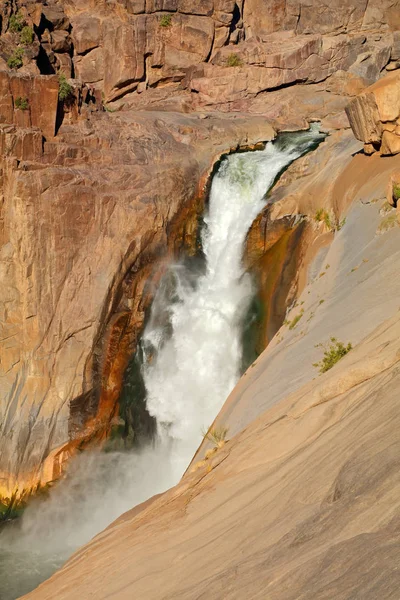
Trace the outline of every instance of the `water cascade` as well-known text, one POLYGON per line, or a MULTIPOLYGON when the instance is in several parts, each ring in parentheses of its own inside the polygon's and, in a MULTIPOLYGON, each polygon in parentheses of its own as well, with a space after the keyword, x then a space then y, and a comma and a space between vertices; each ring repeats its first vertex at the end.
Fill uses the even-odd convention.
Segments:
POLYGON ((0 597, 4 600, 12 600, 31 589, 48 576, 79 546, 85 543, 123 512, 151 496, 177 483, 202 439, 202 431, 210 425, 240 376, 242 354, 241 337, 245 317, 254 293, 252 278, 243 270, 242 255, 246 235, 253 221, 265 204, 267 192, 281 171, 294 160, 324 139, 316 127, 307 132, 283 135, 260 151, 232 154, 223 159, 212 183, 208 208, 202 233, 204 268, 198 273, 185 264, 173 265, 157 293, 141 343, 147 409, 157 422, 157 438, 140 450, 129 452, 101 452, 84 454, 74 461, 68 477, 54 488, 47 499, 32 504, 26 511, 21 523, 6 527, 0 534, 0 597))

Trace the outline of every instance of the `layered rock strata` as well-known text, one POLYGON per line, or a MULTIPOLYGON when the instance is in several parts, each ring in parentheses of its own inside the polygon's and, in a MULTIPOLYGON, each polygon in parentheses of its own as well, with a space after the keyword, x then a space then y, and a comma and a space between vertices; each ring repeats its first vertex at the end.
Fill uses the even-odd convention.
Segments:
POLYGON ((36 156, 23 156, 24 142, 12 144, 10 139, 25 135, 20 129, 4 126, 2 130, 10 149, 2 161, 2 246, 0 256, 3 274, 1 340, 1 439, 0 444, 2 493, 8 493, 17 487, 21 490, 52 480, 59 474, 64 460, 83 442, 106 435, 116 409, 123 373, 141 327, 152 291, 152 280, 161 266, 160 258, 178 253, 184 246, 193 247, 197 230, 197 217, 202 210, 205 197, 203 188, 214 161, 224 151, 270 138, 275 134, 264 119, 225 119, 143 112, 107 114, 76 126, 65 127, 55 142, 46 142, 36 156))
MULTIPOLYGON (((202 3, 185 0, 74 0, 39 2, 32 0, 10 0, 1 6, 0 65, 0 145, 1 149, 0 256, 0 345, 0 495, 7 495, 56 478, 70 455, 83 444, 103 440, 116 413, 123 372, 145 317, 145 311, 162 268, 160 259, 194 245, 198 215, 204 203, 204 185, 213 163, 223 151, 271 138, 273 127, 283 129, 307 127, 311 120, 321 120, 324 130, 341 132, 349 126, 344 110, 347 103, 389 69, 397 69, 399 57, 399 3, 353 0, 315 6, 307 0, 296 3, 274 0, 208 0, 202 3)), ((282 318, 285 304, 303 284, 296 282, 296 269, 315 233, 309 222, 298 245, 298 218, 313 218, 311 210, 264 214, 258 222, 249 261, 262 274, 276 255, 285 267, 285 282, 278 276, 263 281, 269 295, 284 293, 269 317, 269 340, 282 318), (277 242, 271 255, 265 235, 277 242), (286 261, 286 253, 296 247, 293 261, 286 261)), ((339 215, 335 205, 327 208, 339 215)))
MULTIPOLYGON (((295 326, 284 325, 264 353, 241 379, 216 421, 228 429, 227 443, 204 458, 205 443, 190 469, 178 486, 127 513, 75 555, 63 569, 25 598, 72 600, 77 597, 121 598, 171 599, 268 597, 272 600, 296 600, 303 598, 348 600, 357 597, 370 600, 395 598, 398 590, 399 504, 399 394, 400 323, 397 299, 400 291, 398 272, 400 228, 381 229, 386 219, 385 190, 391 171, 400 166, 399 157, 379 158, 353 154, 360 147, 348 133, 337 143, 333 169, 327 163, 320 173, 308 172, 305 162, 299 167, 305 177, 294 183, 290 174, 283 185, 289 198, 276 201, 276 211, 290 212, 296 204, 304 210, 317 196, 321 208, 334 206, 347 221, 332 235, 330 247, 317 251, 309 273, 308 283, 287 317, 291 322, 302 312, 295 326), (315 366, 324 351, 317 344, 328 342, 332 335, 355 347, 330 370, 321 375, 315 366)), ((311 167, 313 156, 303 159, 311 167)), ((314 224, 325 235, 322 223, 314 224)))
POLYGON ((400 153, 400 73, 396 71, 391 73, 366 89, 352 100, 346 110, 352 128, 355 136, 364 143, 364 150, 366 154, 372 154, 379 151, 382 155, 392 155, 400 153))

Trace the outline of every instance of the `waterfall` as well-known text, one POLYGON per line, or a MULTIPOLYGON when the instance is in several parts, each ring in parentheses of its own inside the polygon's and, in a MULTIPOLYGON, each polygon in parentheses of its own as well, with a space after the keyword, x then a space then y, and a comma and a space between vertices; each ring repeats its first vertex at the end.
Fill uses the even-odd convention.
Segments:
POLYGON ((184 263, 172 266, 157 293, 141 343, 144 358, 143 371, 148 412, 157 420, 157 438, 153 444, 133 452, 85 452, 72 461, 68 477, 54 488, 47 499, 34 502, 26 511, 21 522, 0 532, 0 597, 4 600, 12 600, 31 590, 59 567, 77 547, 84 544, 126 510, 177 483, 202 439, 202 430, 210 425, 239 377, 242 354, 241 341, 243 321, 254 293, 252 281, 242 266, 242 254, 246 235, 251 224, 266 202, 266 194, 283 168, 324 139, 316 127, 307 132, 283 135, 260 151, 233 154, 224 158, 212 182, 209 204, 202 233, 202 246, 205 260, 204 269, 199 272, 184 263))
POLYGON ((151 317, 142 338, 144 353, 148 358, 144 368, 144 380, 147 393, 147 409, 157 419, 159 443, 168 446, 169 464, 174 482, 179 479, 200 442, 204 431, 209 427, 239 378, 242 359, 241 337, 244 319, 254 293, 251 276, 243 270, 242 256, 245 239, 250 226, 265 204, 266 194, 280 172, 324 136, 318 133, 318 128, 313 127, 310 131, 280 136, 276 142, 267 143, 265 150, 233 154, 224 158, 212 182, 209 204, 202 233, 202 245, 206 264, 204 273, 195 279, 189 268, 182 265, 170 267, 175 285, 174 293, 169 300, 162 285, 153 305, 151 317))

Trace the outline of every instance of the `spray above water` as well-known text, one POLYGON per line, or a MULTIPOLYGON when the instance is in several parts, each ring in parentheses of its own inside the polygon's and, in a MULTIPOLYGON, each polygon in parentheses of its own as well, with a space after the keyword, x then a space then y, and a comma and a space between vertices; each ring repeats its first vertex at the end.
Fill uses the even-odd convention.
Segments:
POLYGON ((244 270, 242 259, 245 238, 252 223, 265 204, 266 194, 281 171, 290 163, 323 137, 316 127, 307 132, 283 135, 274 143, 269 143, 263 151, 232 154, 224 159, 212 182, 209 205, 202 234, 202 246, 206 263, 205 272, 196 279, 187 267, 172 267, 175 286, 169 302, 162 285, 153 307, 151 318, 143 335, 142 344, 149 359, 144 368, 144 377, 147 394, 147 409, 157 419, 159 438, 169 442, 169 462, 176 482, 182 474, 201 440, 201 431, 208 428, 239 378, 242 361, 242 338, 243 322, 254 294, 252 279, 244 270))
POLYGON ((265 195, 284 167, 324 139, 316 127, 307 132, 283 135, 260 151, 234 154, 224 158, 212 182, 209 205, 202 234, 202 245, 205 262, 204 268, 199 274, 183 264, 172 266, 158 290, 141 344, 144 357, 143 374, 147 397, 147 409, 157 422, 157 440, 141 450, 128 453, 86 453, 74 461, 67 479, 54 488, 48 499, 34 503, 28 508, 20 525, 8 527, 0 534, 0 596, 2 600, 12 600, 29 591, 53 572, 79 546, 85 543, 126 510, 176 483, 186 468, 202 438, 201 430, 210 425, 240 376, 242 353, 241 341, 243 322, 254 293, 252 281, 242 266, 242 254, 246 235, 253 221, 265 204, 265 195))

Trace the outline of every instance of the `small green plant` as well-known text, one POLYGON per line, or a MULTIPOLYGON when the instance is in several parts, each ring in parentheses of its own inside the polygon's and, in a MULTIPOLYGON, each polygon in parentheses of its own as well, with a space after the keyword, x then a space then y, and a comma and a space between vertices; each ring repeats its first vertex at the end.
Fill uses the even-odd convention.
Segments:
POLYGON ((19 69, 23 64, 24 49, 22 48, 16 48, 16 49, 12 55, 8 58, 7 63, 8 67, 12 69, 19 69))
POLYGON ((316 345, 316 347, 321 347, 324 349, 324 353, 323 357, 321 361, 313 364, 314 367, 318 368, 320 373, 324 373, 329 370, 342 358, 352 349, 352 344, 348 342, 347 346, 340 342, 334 337, 331 337, 329 346, 321 344, 316 345))
POLYGON ((11 15, 9 22, 9 27, 10 31, 14 33, 21 32, 25 24, 25 23, 24 19, 20 12, 16 12, 18 13, 11 15))
POLYGON ((235 53, 231 53, 227 58, 226 63, 228 67, 239 67, 243 65, 241 58, 235 53))
POLYGON ((295 317, 294 318, 289 325, 289 330, 293 330, 296 326, 300 320, 303 316, 304 312, 304 309, 295 317))
POLYGON ((345 226, 347 218, 345 216, 338 224, 336 228, 339 231, 345 226))
POLYGON ((346 220, 342 221, 342 225, 336 224, 334 220, 329 212, 323 208, 319 208, 315 213, 314 218, 316 222, 323 222, 327 228, 331 231, 339 230, 344 224, 346 220))
POLYGON ((60 101, 64 102, 69 100, 72 99, 73 95, 73 88, 68 82, 64 73, 60 73, 59 78, 59 91, 58 96, 60 101))
POLYGON ((324 223, 329 230, 333 229, 332 222, 330 214, 326 211, 324 211, 324 215, 323 219, 324 223))
POLYGON ((322 299, 319 301, 319 305, 322 305, 325 301, 326 300, 322 299))
POLYGON ((228 432, 228 428, 221 426, 211 427, 207 432, 203 432, 205 438, 216 446, 221 446, 225 443, 227 434, 228 432))
POLYGON ((24 97, 17 97, 15 101, 15 107, 16 109, 25 111, 26 110, 29 108, 29 103, 28 98, 24 97))
POLYGON ((393 197, 396 202, 400 199, 400 185, 399 185, 395 183, 393 185, 393 197))
POLYGON ((163 28, 167 28, 171 26, 172 24, 172 15, 170 14, 165 14, 167 15, 162 15, 160 19, 159 26, 163 28))
POLYGON ((32 28, 28 26, 24 26, 20 34, 20 40, 23 45, 30 45, 33 43, 34 37, 34 33, 32 28))

